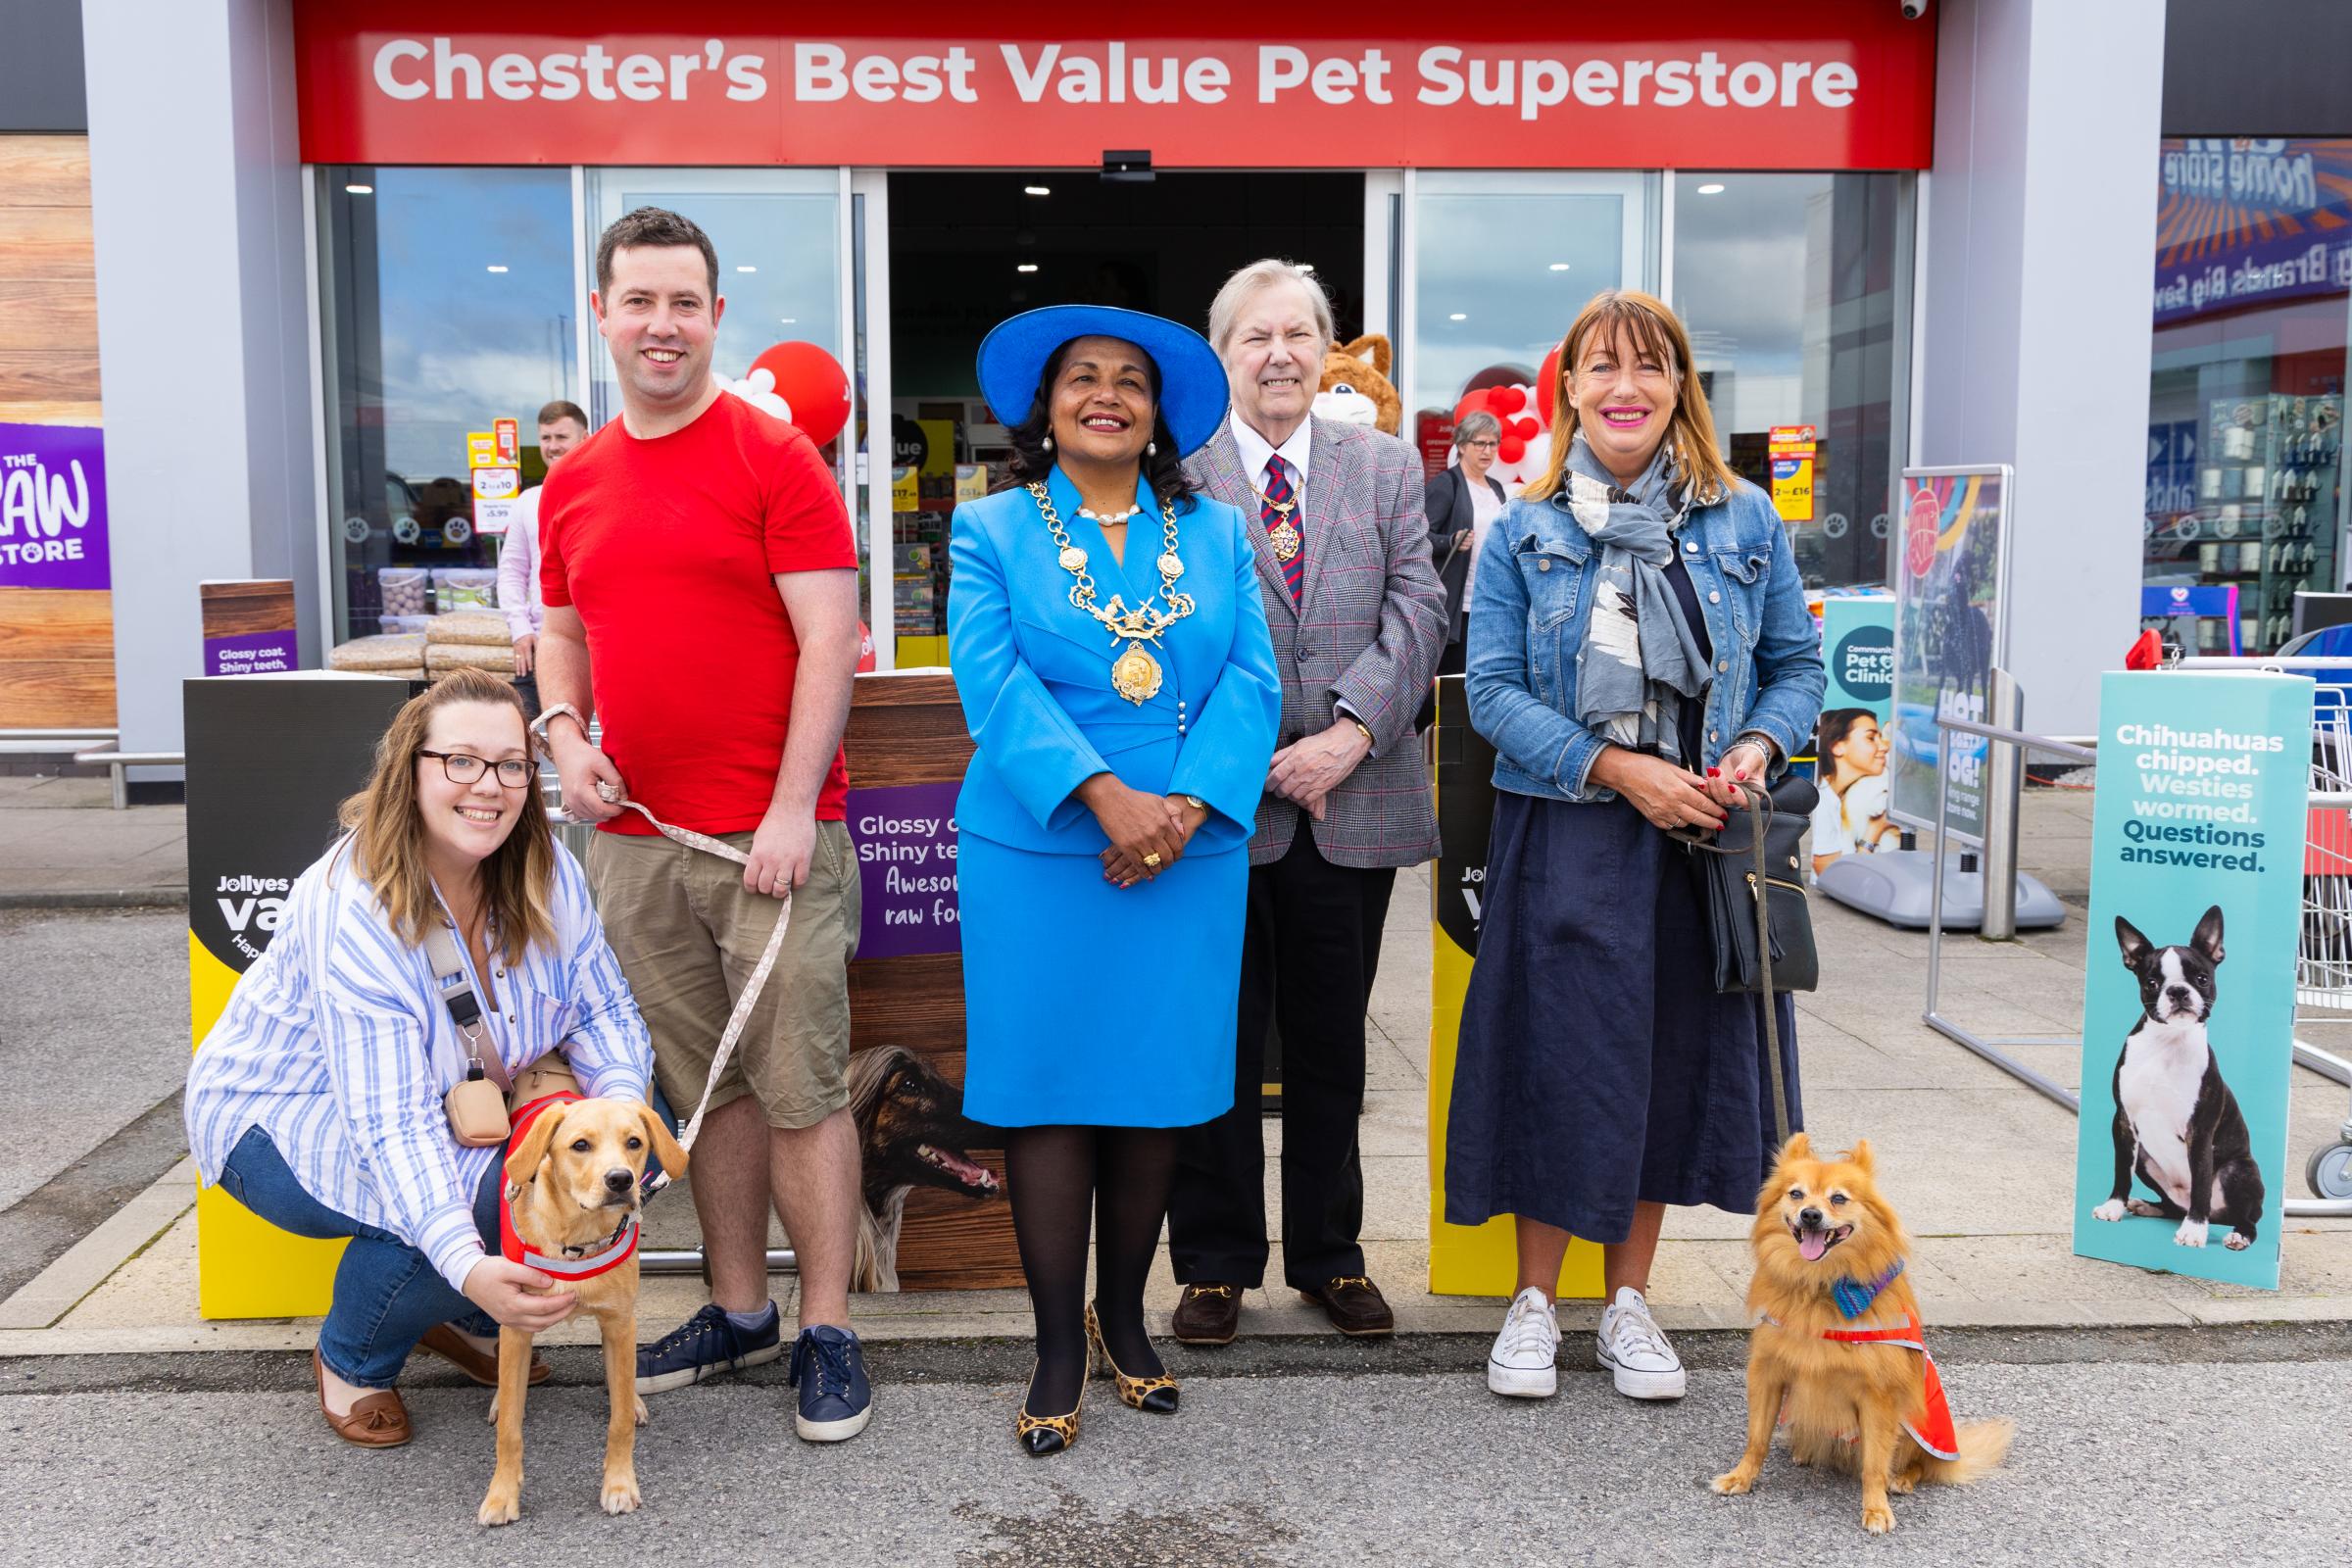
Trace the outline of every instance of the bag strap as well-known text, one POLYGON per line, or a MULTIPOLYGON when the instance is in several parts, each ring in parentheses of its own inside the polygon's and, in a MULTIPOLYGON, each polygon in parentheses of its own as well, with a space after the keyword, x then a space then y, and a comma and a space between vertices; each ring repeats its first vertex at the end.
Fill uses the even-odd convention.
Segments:
POLYGON ((1763 1016, 1773 1099, 1776 1135, 1775 1155, 1790 1137, 1784 1067, 1778 1026, 1778 1002, 1773 983, 1766 849, 1765 821, 1772 809, 1768 795, 1760 783, 1746 782, 1741 785, 1751 816, 1754 860, 1752 898, 1757 925, 1757 946, 1763 1016))
POLYGON ((428 927, 423 944, 441 998, 469 1053, 469 1061, 479 1064, 503 1094, 511 1093, 512 1081, 494 1042, 485 1042, 481 1007, 466 965, 448 925, 435 924, 428 927))

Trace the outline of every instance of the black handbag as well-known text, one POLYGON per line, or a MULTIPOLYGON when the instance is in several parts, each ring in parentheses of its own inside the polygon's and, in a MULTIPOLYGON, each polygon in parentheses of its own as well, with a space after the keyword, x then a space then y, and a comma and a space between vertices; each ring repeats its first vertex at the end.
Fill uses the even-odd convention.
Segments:
POLYGON ((1819 958, 1804 886, 1801 843, 1819 793, 1810 780, 1789 776, 1768 791, 1759 784, 1743 784, 1746 810, 1734 810, 1722 829, 1704 833, 1682 829, 1672 834, 1698 852, 1718 993, 1764 994, 1763 1017, 1780 1141, 1785 1144, 1788 1135, 1775 993, 1816 990, 1819 982, 1819 958))

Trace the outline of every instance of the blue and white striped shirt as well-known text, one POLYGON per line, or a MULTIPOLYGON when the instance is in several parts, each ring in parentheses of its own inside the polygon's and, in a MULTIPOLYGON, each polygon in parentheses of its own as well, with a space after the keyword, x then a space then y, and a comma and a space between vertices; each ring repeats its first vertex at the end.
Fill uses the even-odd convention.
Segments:
MULTIPOLYGON (((472 1218, 472 1200, 499 1149, 461 1147, 451 1132, 442 1099, 466 1074, 468 1053, 439 994, 424 949, 403 943, 347 853, 347 838, 296 879, 271 945, 239 980, 220 1018, 193 1056, 184 1104, 190 1147, 207 1183, 215 1182, 237 1142, 253 1127, 263 1127, 305 1191, 331 1210, 404 1238, 458 1290, 483 1251, 472 1218)), ((644 1099, 651 1066, 649 1036, 621 969, 606 941, 580 865, 559 843, 550 900, 555 945, 534 945, 511 971, 493 954, 493 990, 475 989, 499 1004, 484 1020, 510 1075, 562 1042, 586 1095, 644 1099)))

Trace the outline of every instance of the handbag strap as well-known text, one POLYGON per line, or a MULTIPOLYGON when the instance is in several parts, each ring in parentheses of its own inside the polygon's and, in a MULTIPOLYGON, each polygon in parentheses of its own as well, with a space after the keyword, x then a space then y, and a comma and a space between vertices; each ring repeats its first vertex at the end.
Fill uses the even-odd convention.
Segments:
POLYGON ((478 1064, 504 1095, 512 1090, 512 1082, 494 1041, 484 1050, 482 1011, 467 966, 447 924, 434 924, 425 933, 424 946, 439 994, 468 1051, 470 1062, 478 1064))

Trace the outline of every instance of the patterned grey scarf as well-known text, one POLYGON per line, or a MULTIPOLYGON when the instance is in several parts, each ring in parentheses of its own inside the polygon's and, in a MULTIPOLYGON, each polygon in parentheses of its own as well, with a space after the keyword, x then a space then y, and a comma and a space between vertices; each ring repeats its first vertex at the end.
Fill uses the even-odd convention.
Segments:
POLYGON ((1679 717, 1682 702, 1700 698, 1713 674, 1664 570, 1674 558, 1674 535, 1695 503, 1691 484, 1677 484, 1666 443, 1632 487, 1618 488, 1580 432, 1565 465, 1571 513, 1601 553, 1585 638, 1577 655, 1577 718, 1601 738, 1632 749, 1654 752, 1679 764, 1696 761, 1681 758, 1679 717))

